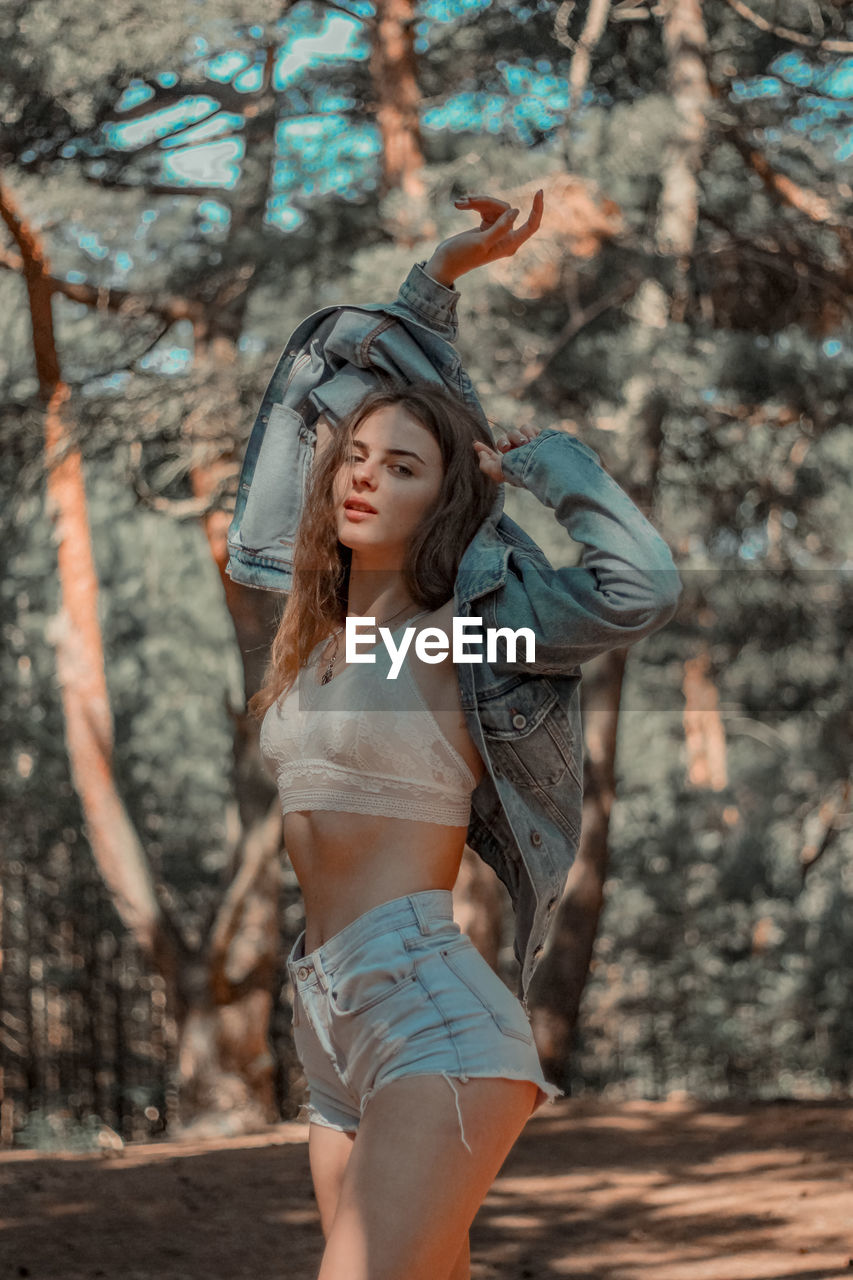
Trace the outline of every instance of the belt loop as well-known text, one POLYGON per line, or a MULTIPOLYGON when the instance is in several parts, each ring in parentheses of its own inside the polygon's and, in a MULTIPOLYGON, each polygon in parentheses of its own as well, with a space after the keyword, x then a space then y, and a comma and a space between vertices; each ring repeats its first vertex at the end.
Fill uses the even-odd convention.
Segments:
POLYGON ((318 977, 321 988, 324 993, 329 989, 329 981, 324 969, 321 958, 319 949, 312 954, 312 962, 316 973, 318 977))
POLYGON ((422 904, 415 895, 409 895, 409 901, 416 918, 421 934, 428 935, 433 931, 430 922, 422 904))

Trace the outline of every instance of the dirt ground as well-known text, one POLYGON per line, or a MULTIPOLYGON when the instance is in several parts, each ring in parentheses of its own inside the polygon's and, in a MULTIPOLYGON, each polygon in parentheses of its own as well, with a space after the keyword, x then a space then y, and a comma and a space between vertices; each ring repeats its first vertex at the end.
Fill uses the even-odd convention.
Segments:
MULTIPOLYGON (((849 1103, 788 1103, 708 1106, 681 1100, 658 1103, 639 1101, 611 1105, 581 1098, 560 1101, 537 1112, 509 1157, 472 1227, 472 1280, 836 1280, 853 1276, 853 1105, 849 1103)), ((31 1277, 35 1280, 81 1280, 96 1277, 147 1280, 315 1280, 321 1247, 307 1157, 307 1125, 288 1122, 261 1136, 184 1145, 148 1144, 128 1147, 116 1154, 48 1156, 17 1150, 0 1155, 0 1277, 31 1277)))

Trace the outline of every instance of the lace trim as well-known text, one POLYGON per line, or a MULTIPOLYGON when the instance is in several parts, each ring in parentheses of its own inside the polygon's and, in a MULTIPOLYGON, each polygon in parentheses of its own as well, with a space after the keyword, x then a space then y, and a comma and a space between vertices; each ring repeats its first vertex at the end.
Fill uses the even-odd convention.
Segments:
POLYGON ((473 790, 477 785, 477 781, 472 771, 466 761, 451 742, 443 730, 428 704, 414 675, 406 663, 404 663, 402 669, 414 691, 422 709, 429 719, 439 737, 443 742, 453 763, 457 765, 467 785, 473 790))
POLYGON ((467 826, 470 818, 470 800, 453 800, 430 801, 413 797, 370 794, 361 791, 327 790, 316 786, 304 789, 286 787, 279 782, 279 789, 283 814, 296 810, 314 811, 326 810, 383 816, 455 826, 467 826))

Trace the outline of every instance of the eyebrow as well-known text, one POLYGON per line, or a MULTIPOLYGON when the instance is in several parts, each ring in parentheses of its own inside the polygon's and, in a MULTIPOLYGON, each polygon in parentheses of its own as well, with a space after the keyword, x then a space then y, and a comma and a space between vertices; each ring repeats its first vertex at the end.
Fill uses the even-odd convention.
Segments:
MULTIPOLYGON (((383 451, 388 455, 410 457, 415 459, 425 465, 423 459, 413 451, 389 448, 383 451)), ((363 442, 357 439, 353 439, 352 444, 362 449, 368 454, 370 453, 370 447, 363 442)))

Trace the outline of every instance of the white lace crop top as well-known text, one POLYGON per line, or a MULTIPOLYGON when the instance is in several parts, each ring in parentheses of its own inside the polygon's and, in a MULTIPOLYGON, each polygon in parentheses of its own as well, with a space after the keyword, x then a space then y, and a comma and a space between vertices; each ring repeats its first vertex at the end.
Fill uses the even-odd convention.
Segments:
POLYGON ((446 738, 424 698, 405 660, 396 679, 386 679, 391 657, 382 642, 375 648, 376 664, 349 664, 325 686, 318 683, 314 661, 319 645, 289 690, 267 710, 260 730, 260 752, 275 770, 283 814, 296 810, 333 810, 386 816, 456 826, 467 826, 470 814, 470 798, 477 781, 463 758, 446 738))

